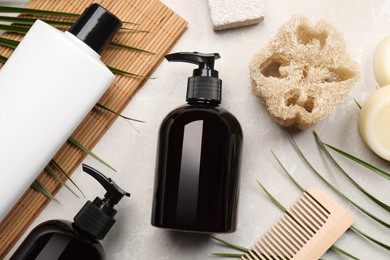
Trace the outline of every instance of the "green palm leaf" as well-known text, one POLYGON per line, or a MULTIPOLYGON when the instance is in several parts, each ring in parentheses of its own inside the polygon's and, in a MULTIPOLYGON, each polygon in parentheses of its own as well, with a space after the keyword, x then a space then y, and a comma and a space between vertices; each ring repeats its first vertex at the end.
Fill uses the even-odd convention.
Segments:
POLYGON ((56 168, 64 175, 65 175, 68 180, 76 187, 83 196, 85 199, 85 195, 82 191, 78 186, 71 178, 62 168, 53 158, 52 161, 51 161, 56 168))
MULTIPOLYGON (((0 45, 3 46, 13 49, 17 49, 16 48, 20 42, 21 41, 12 40, 1 37, 0 38, 0 45)), ((133 76, 136 77, 144 78, 146 77, 136 74, 132 73, 118 69, 113 67, 107 66, 113 73, 121 75, 133 76)), ((4 57, 2 57, 6 59, 0 60, 0 62, 4 63, 8 60, 4 57)), ((2 55, 0 58, 1 59, 2 55)), ((0 26, 1 28, 1 24, 0 26)))
POLYGON ((379 241, 369 236, 365 233, 358 229, 352 226, 349 228, 356 233, 362 236, 378 245, 388 250, 390 250, 390 246, 379 241))
MULTIPOLYGON (((35 18, 16 17, 6 16, 0 16, 0 21, 3 22, 9 22, 20 25, 27 25, 30 27, 34 24, 37 19, 35 18)), ((46 20, 42 19, 42 21, 53 26, 65 27, 69 27, 73 25, 75 23, 71 22, 63 21, 50 20, 46 20)))
MULTIPOLYGON (((23 27, 19 26, 11 25, 0 24, 0 30, 8 32, 16 33, 24 35, 28 32, 29 28, 30 27, 23 27)), ((135 47, 121 43, 115 42, 116 41, 111 41, 109 45, 111 46, 123 48, 134 51, 144 53, 151 54, 155 54, 155 53, 145 50, 135 47)))
POLYGON ((7 63, 5 62, 9 59, 1 55, 0 56, 0 62, 4 64, 5 63, 7 63))
POLYGON ((240 259, 242 257, 246 255, 244 254, 239 254, 223 253, 212 253, 212 255, 221 257, 232 258, 236 258, 240 259))
POLYGON ((76 18, 80 16, 80 14, 64 12, 51 11, 35 9, 25 8, 18 7, 4 6, 0 6, 0 13, 18 13, 25 14, 44 15, 56 16, 67 17, 71 17, 76 18))
POLYGON ((141 78, 145 78, 145 76, 140 75, 133 73, 121 70, 113 67, 108 66, 107 65, 108 69, 110 69, 112 73, 121 75, 130 76, 141 78))
POLYGON ((61 179, 51 167, 47 166, 46 165, 45 169, 49 174, 57 180, 60 184, 65 186, 70 192, 78 198, 79 198, 77 194, 61 179))
MULTIPOLYGON (((37 19, 38 18, 15 17, 11 16, 0 16, 0 22, 9 22, 14 24, 15 25, 23 25, 28 27, 26 28, 29 28, 34 24, 37 19)), ((53 26, 58 27, 69 27, 73 26, 74 22, 64 21, 42 19, 41 19, 40 20, 42 21, 53 26)), ((120 30, 124 30, 135 33, 149 33, 149 31, 142 30, 124 27, 121 27, 120 30)))
MULTIPOLYGON (((77 13, 63 12, 53 11, 37 9, 27 8, 8 6, 0 6, 0 13, 9 13, 22 14, 41 15, 45 15, 63 17, 77 18, 81 15, 77 13)), ((127 24, 133 25, 137 25, 139 24, 131 22, 125 21, 121 21, 122 23, 127 24)))
MULTIPOLYGON (((342 198, 350 203, 365 214, 382 225, 388 228, 390 228, 390 223, 388 223, 377 217, 361 206, 350 199, 345 195, 337 189, 318 172, 314 167, 308 160, 299 147, 293 138, 290 135, 290 139, 293 146, 299 155, 316 176, 320 178, 323 183, 324 183, 338 195, 342 198)), ((288 175, 291 180, 292 176, 286 171, 284 167, 281 167, 285 170, 284 172, 288 175)), ((279 159, 278 162, 280 163, 279 159)))
POLYGON ((68 138, 69 143, 70 142, 77 147, 101 163, 116 172, 118 172, 115 169, 103 160, 92 152, 90 150, 80 143, 75 139, 72 136, 68 138))
POLYGON ((113 41, 111 41, 110 44, 112 46, 123 48, 139 52, 151 54, 155 54, 155 53, 145 50, 138 48, 128 45, 120 43, 113 41))
MULTIPOLYGON (((292 141, 294 147, 299 154, 303 159, 305 162, 320 179, 339 195, 348 201, 356 207, 380 223, 384 225, 389 228, 389 224, 377 218, 368 212, 368 211, 364 210, 359 206, 336 189, 318 173, 315 169, 308 161, 296 143, 294 139, 290 136, 290 138, 292 141)), ((357 233, 365 237, 371 241, 384 248, 389 250, 390 246, 383 243, 369 236, 355 227, 351 226, 350 229, 356 233, 357 233)), ((292 176, 286 171, 284 172, 288 174, 290 179, 292 179, 292 176)), ((285 167, 282 168, 285 169, 285 167)))
POLYGON ((234 244, 221 239, 214 236, 210 236, 215 240, 216 240, 221 243, 229 247, 230 248, 234 249, 241 252, 248 253, 249 251, 249 249, 234 244))
POLYGON ((97 103, 96 106, 103 109, 120 117, 126 120, 134 121, 136 122, 145 123, 145 121, 140 120, 124 116, 121 114, 114 111, 99 103, 97 103))
POLYGON ((388 173, 371 164, 368 163, 356 157, 337 148, 326 143, 322 143, 326 146, 330 148, 340 154, 351 160, 360 164, 370 170, 389 180, 390 180, 390 173, 388 173))
POLYGON ((31 188, 43 194, 50 199, 55 201, 60 204, 61 204, 54 196, 51 192, 47 190, 44 186, 39 180, 36 180, 32 183, 31 188))
POLYGON ((0 38, 0 45, 13 49, 15 49, 18 45, 21 42, 14 40, 9 39, 1 37, 0 38))
POLYGON ((355 99, 354 100, 355 104, 357 105, 359 109, 362 109, 362 107, 359 102, 355 99))
POLYGON ((330 154, 325 146, 315 131, 313 131, 317 144, 319 145, 321 149, 327 157, 332 163, 339 171, 341 173, 357 188, 370 199, 385 210, 389 212, 390 212, 390 206, 378 199, 366 190, 361 186, 351 177, 346 173, 336 161, 330 154))
POLYGON ((16 33, 24 35, 25 34, 28 32, 29 28, 25 27, 23 27, 11 25, 0 24, 0 30, 8 32, 16 33))

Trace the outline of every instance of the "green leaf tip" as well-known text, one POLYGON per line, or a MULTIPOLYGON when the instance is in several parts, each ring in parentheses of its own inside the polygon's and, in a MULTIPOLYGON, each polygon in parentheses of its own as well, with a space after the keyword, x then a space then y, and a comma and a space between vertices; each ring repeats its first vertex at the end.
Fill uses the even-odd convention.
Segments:
POLYGON ((31 188, 37 191, 38 192, 42 193, 44 195, 48 198, 58 203, 59 204, 61 204, 47 188, 37 179, 32 183, 31 188))
POLYGON ((234 249, 241 252, 247 253, 250 250, 241 246, 237 245, 234 244, 221 239, 214 236, 211 236, 211 238, 229 247, 230 248, 234 249))
POLYGON ((0 55, 0 62, 4 64, 7 62, 8 58, 4 56, 0 55))
POLYGON ((50 166, 46 166, 45 168, 46 172, 47 172, 53 177, 62 185, 66 187, 75 197, 79 198, 79 196, 64 182, 58 175, 50 166))
POLYGON ((359 109, 362 109, 362 107, 359 102, 355 99, 354 100, 355 104, 357 105, 359 109))
POLYGON ((236 258, 240 259, 242 257, 246 255, 244 254, 240 254, 224 253, 212 253, 212 255, 222 257, 232 258, 236 258))
POLYGON ((64 175, 65 175, 68 180, 77 188, 84 198, 86 198, 85 194, 83 192, 78 186, 72 179, 63 169, 53 158, 52 161, 51 161, 56 168, 64 175))
POLYGON ((322 143, 326 146, 330 148, 336 152, 357 163, 376 173, 381 176, 389 180, 390 180, 390 173, 386 172, 383 170, 365 161, 354 156, 335 147, 329 144, 325 143, 322 143))
POLYGON ((287 209, 284 207, 282 205, 265 187, 261 184, 259 180, 257 180, 257 182, 262 189, 267 195, 271 200, 279 209, 285 213, 287 213, 287 209))
POLYGON ((106 67, 111 70, 111 72, 116 74, 123 75, 131 76, 139 78, 141 78, 145 79, 146 77, 144 76, 129 72, 122 70, 109 66, 106 67))
POLYGON ((120 117, 127 120, 143 123, 145 123, 145 121, 140 120, 128 117, 121 114, 117 112, 112 110, 105 106, 99 103, 97 103, 96 106, 103 109, 120 117))
POLYGON ((151 54, 155 55, 157 53, 155 53, 145 50, 135 47, 121 43, 113 41, 112 42, 111 40, 110 45, 116 47, 124 48, 138 52, 144 53, 151 54))
POLYGON ((71 137, 68 138, 68 142, 69 141, 74 145, 95 159, 99 162, 106 166, 112 170, 116 172, 117 172, 114 168, 107 163, 95 154, 92 152, 87 148, 76 140, 76 139, 71 136, 71 137))
POLYGON ((292 176, 287 170, 273 151, 272 149, 271 152, 276 160, 283 170, 288 177, 293 183, 300 191, 304 192, 305 190, 292 176))

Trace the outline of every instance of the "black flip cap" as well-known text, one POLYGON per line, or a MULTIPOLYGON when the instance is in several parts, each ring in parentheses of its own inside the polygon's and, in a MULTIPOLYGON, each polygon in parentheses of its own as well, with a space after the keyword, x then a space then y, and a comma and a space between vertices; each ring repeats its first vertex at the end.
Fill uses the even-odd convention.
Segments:
POLYGON ((111 41, 116 32, 121 28, 122 24, 120 20, 114 15, 110 12, 98 4, 94 3, 87 8, 81 15, 79 18, 68 31, 74 35, 90 47, 99 54, 103 52, 107 46, 111 41))

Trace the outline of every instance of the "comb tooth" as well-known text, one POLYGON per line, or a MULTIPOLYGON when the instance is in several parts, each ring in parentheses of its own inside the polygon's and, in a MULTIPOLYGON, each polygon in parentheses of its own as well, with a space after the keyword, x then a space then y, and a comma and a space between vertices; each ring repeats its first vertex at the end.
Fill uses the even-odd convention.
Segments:
POLYGON ((269 232, 267 232, 267 234, 266 232, 263 240, 264 244, 266 244, 271 252, 272 252, 271 257, 276 258, 280 257, 280 253, 281 254, 279 251, 273 244, 269 237, 269 232))
POLYGON ((257 260, 261 260, 261 258, 258 258, 257 255, 253 254, 253 251, 251 250, 244 256, 246 257, 242 259, 253 260, 251 259, 257 260))
POLYGON ((298 202, 303 209, 310 215, 312 220, 314 223, 318 228, 321 228, 325 222, 320 219, 316 211, 311 207, 307 205, 306 199, 303 199, 298 202))
POLYGON ((304 225, 303 226, 299 218, 296 217, 298 216, 294 216, 293 212, 287 212, 286 214, 288 215, 290 222, 295 228, 294 230, 300 231, 300 233, 304 238, 304 243, 306 243, 312 236, 312 234, 308 228, 304 225))
POLYGON ((301 226, 309 233, 310 239, 315 233, 314 228, 312 228, 305 218, 297 209, 294 204, 294 207, 290 208, 289 211, 289 212, 293 217, 300 225, 301 226))
POLYGON ((322 213, 326 220, 329 217, 330 213, 327 209, 326 209, 317 201, 309 194, 305 192, 304 191, 304 196, 310 201, 312 205, 318 209, 317 213, 318 212, 322 213))
POLYGON ((303 229, 298 225, 297 224, 290 216, 286 215, 286 218, 284 218, 285 223, 286 223, 289 228, 290 231, 298 238, 295 242, 299 243, 299 248, 301 248, 309 239, 309 238, 305 233, 303 229))
POLYGON ((293 205, 289 210, 285 212, 283 217, 278 220, 254 245, 242 259, 252 260, 253 259, 259 260, 268 259, 274 260, 285 259, 318 259, 353 222, 353 218, 338 205, 315 188, 309 188, 293 205))
POLYGON ((270 241, 274 246, 277 250, 279 254, 278 255, 279 258, 284 258, 282 259, 291 258, 292 256, 292 255, 287 246, 287 249, 286 246, 286 242, 285 242, 279 238, 277 231, 273 228, 272 227, 268 234, 268 237, 270 241))
POLYGON ((273 232, 273 234, 277 240, 280 247, 282 247, 285 252, 291 257, 293 256, 295 252, 292 247, 291 245, 291 241, 286 236, 285 232, 284 232, 277 226, 281 225, 279 221, 276 225, 271 228, 273 232))
POLYGON ((258 242, 257 241, 250 252, 251 255, 256 259, 262 259, 262 255, 264 258, 262 251, 262 249, 260 247, 258 242))
POLYGON ((302 217, 306 219, 306 221, 313 230, 315 234, 318 231, 321 226, 318 222, 317 223, 314 217, 313 219, 313 215, 308 212, 307 208, 304 207, 300 201, 297 201, 295 205, 296 209, 300 212, 302 217))
POLYGON ((264 236, 263 242, 267 247, 269 252, 270 250, 271 254, 270 256, 273 258, 271 259, 273 259, 279 256, 279 252, 278 251, 273 245, 269 239, 268 236, 268 231, 264 236))
POLYGON ((270 232, 267 232, 265 235, 264 239, 265 241, 269 246, 275 254, 275 257, 279 258, 284 255, 283 253, 277 246, 273 240, 271 235, 270 232))
POLYGON ((273 256, 274 254, 272 250, 270 249, 268 245, 264 239, 262 239, 259 241, 259 245, 263 252, 264 252, 263 256, 267 259, 276 259, 273 256))
POLYGON ((297 241, 298 239, 296 235, 292 232, 289 230, 289 226, 288 226, 284 223, 282 219, 280 220, 279 221, 279 225, 276 225, 275 228, 279 230, 284 234, 283 238, 289 241, 287 244, 291 247, 293 254, 294 254, 299 250, 300 246, 297 241))
POLYGON ((250 255, 254 257, 256 259, 262 259, 262 257, 264 257, 263 249, 261 249, 261 247, 259 243, 259 239, 254 245, 252 249, 252 250, 249 251, 250 255))
POLYGON ((326 223, 326 221, 327 217, 321 214, 322 213, 318 211, 318 207, 317 209, 305 195, 304 198, 301 202, 305 204, 306 206, 306 207, 310 208, 311 213, 313 214, 315 218, 321 225, 321 226, 326 223))

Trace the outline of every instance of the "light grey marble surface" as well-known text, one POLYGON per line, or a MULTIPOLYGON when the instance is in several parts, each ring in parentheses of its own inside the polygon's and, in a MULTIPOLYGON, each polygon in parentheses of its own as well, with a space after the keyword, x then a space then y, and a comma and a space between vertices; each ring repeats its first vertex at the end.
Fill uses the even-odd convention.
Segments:
MULTIPOLYGON (((356 218, 355 226, 384 243, 390 244, 390 231, 373 221, 339 198, 316 177, 299 158, 290 143, 287 131, 272 121, 263 107, 252 94, 248 66, 252 56, 274 36, 280 26, 288 21, 295 14, 307 15, 313 22, 323 19, 329 21, 341 31, 345 37, 349 54, 359 63, 361 70, 361 79, 346 98, 329 117, 317 124, 315 129, 323 140, 385 169, 390 171, 390 164, 374 155, 361 140, 357 127, 359 111, 353 99, 363 102, 377 89, 372 67, 373 53, 380 40, 390 33, 390 1, 378 0, 331 0, 327 1, 313 0, 265 0, 266 14, 264 22, 255 26, 219 32, 212 31, 206 0, 192 1, 164 0, 163 2, 189 22, 188 29, 171 52, 184 51, 219 52, 222 58, 215 63, 223 82, 223 107, 231 111, 241 122, 245 137, 242 159, 238 225, 236 233, 221 235, 217 237, 248 247, 260 236, 281 216, 281 212, 274 206, 258 186, 256 180, 261 181, 284 205, 291 205, 301 194, 286 177, 271 154, 270 148, 276 153, 287 168, 304 187, 315 186, 320 188, 347 208, 356 218)), ((187 78, 192 73, 193 65, 181 65, 164 61, 153 74, 156 79, 150 80, 141 88, 122 114, 145 120, 144 124, 135 123, 138 133, 125 121, 119 118, 93 150, 117 169, 116 174, 88 157, 84 162, 107 174, 132 195, 130 199, 123 199, 118 207, 117 222, 103 242, 108 259, 216 259, 211 252, 233 252, 204 235, 168 231, 155 228, 150 225, 156 147, 159 125, 167 113, 184 102, 187 78)), ((311 130, 294 132, 295 139, 309 159, 326 178, 351 198, 384 220, 390 223, 390 214, 375 205, 345 179, 325 158, 316 146, 311 130)), ((37 224, 50 219, 71 219, 85 203, 85 199, 76 199, 67 189, 63 189, 55 196, 62 204, 52 202, 33 223, 21 240, 37 224)), ((337 157, 342 166, 364 187, 386 203, 390 204, 390 182, 341 157, 337 157)), ((362 259, 390 259, 390 253, 348 230, 335 244, 362 259)), ((72 177, 85 192, 88 199, 103 195, 103 189, 79 168, 72 177)), ((342 259, 346 258, 329 251, 323 259, 342 259)))

